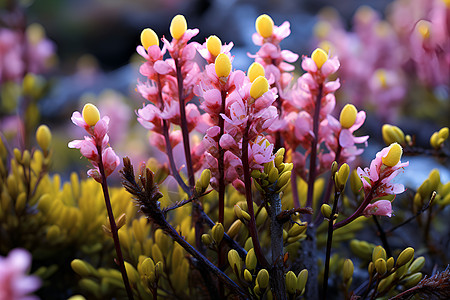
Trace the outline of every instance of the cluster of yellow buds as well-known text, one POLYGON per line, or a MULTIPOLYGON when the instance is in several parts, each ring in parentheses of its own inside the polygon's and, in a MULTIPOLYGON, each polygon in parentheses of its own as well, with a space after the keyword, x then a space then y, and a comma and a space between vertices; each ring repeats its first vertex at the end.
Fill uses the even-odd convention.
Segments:
POLYGON ((403 146, 407 145, 412 146, 412 140, 410 135, 405 135, 403 131, 398 127, 393 125, 388 124, 384 124, 382 127, 382 136, 384 141, 386 145, 389 145, 393 143, 397 143, 403 146))
POLYGON ((430 145, 435 149, 440 149, 445 141, 448 139, 449 135, 449 128, 447 127, 442 127, 438 132, 434 132, 431 137, 430 140, 430 145))
POLYGON ((286 285, 286 289, 289 295, 293 295, 291 296, 296 297, 303 295, 305 291, 305 287, 307 282, 308 276, 308 270, 306 269, 302 269, 296 277, 295 273, 292 271, 290 271, 286 274, 285 279, 286 285))
POLYGON ((287 230, 283 229, 283 240, 285 245, 287 245, 291 244, 300 240, 304 240, 306 237, 306 231, 308 226, 308 222, 296 222, 287 230))
POLYGON ((216 223, 211 230, 210 234, 203 234, 201 238, 203 243, 207 246, 212 247, 212 246, 217 250, 219 249, 219 245, 223 238, 224 234, 224 228, 222 224, 220 223, 216 223))
POLYGON ((442 207, 450 204, 450 182, 445 183, 445 184, 441 182, 439 170, 433 169, 429 174, 427 179, 420 185, 414 197, 414 201, 415 209, 419 210, 429 201, 434 197, 433 203, 437 203, 438 205, 442 207))
POLYGON ((292 163, 283 163, 285 151, 285 148, 281 148, 276 152, 274 161, 269 162, 264 164, 264 169, 262 172, 257 170, 252 171, 251 176, 255 179, 254 181, 256 188, 264 193, 269 194, 279 193, 285 190, 288 186, 290 182, 293 165, 292 163))
POLYGON ((388 294, 392 290, 399 285, 409 288, 417 284, 421 280, 422 276, 421 270, 425 263, 424 257, 419 257, 414 260, 414 250, 411 246, 405 249, 398 255, 396 262, 393 257, 387 258, 385 249, 381 246, 376 246, 373 250, 372 255, 372 259, 368 266, 368 272, 370 277, 376 280, 377 284, 374 288, 374 294, 378 297, 388 294))
POLYGON ((197 181, 195 185, 195 191, 198 196, 202 195, 206 190, 210 183, 211 175, 211 171, 208 169, 204 169, 206 170, 203 170, 200 177, 197 181))

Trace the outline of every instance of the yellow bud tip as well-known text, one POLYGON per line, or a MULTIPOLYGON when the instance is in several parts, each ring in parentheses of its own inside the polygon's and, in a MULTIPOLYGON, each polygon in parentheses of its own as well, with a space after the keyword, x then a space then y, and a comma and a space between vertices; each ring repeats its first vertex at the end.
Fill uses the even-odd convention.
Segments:
POLYGON ((394 166, 400 161, 402 154, 402 148, 398 143, 395 143, 391 144, 388 154, 384 157, 382 157, 382 160, 383 164, 389 167, 393 167, 394 166))
POLYGON ((355 106, 351 104, 346 104, 342 110, 340 116, 340 123, 343 128, 347 129, 354 125, 357 115, 357 110, 355 106))
POLYGON ((83 108, 82 112, 82 116, 85 121, 89 126, 93 126, 99 121, 100 117, 100 113, 97 107, 94 105, 90 103, 87 103, 83 108))
POLYGON ((319 70, 327 60, 328 59, 328 55, 323 49, 319 48, 315 49, 317 50, 314 50, 311 56, 311 57, 316 64, 318 68, 319 70))
POLYGON ((39 146, 44 150, 48 150, 51 142, 52 136, 51 132, 48 126, 44 125, 40 125, 37 130, 36 133, 36 139, 39 146))
POLYGON ((231 71, 231 63, 230 59, 227 54, 221 53, 216 57, 215 62, 215 70, 218 77, 228 77, 231 71))
POLYGON ((423 20, 421 20, 417 23, 416 28, 416 29, 423 39, 425 39, 429 38, 431 33, 430 28, 431 26, 430 22, 423 20))
POLYGON ((260 63, 256 62, 252 63, 249 68, 247 73, 250 80, 252 83, 257 77, 261 76, 265 76, 265 72, 264 68, 260 63))
POLYGON ((266 78, 262 76, 258 76, 253 82, 250 89, 250 96, 255 99, 259 98, 260 97, 269 90, 269 86, 268 82, 266 78))
POLYGON ((140 39, 142 45, 147 51, 150 46, 155 46, 153 45, 159 46, 159 40, 157 35, 152 29, 148 28, 145 28, 141 33, 140 39))
POLYGON ((271 17, 266 14, 263 14, 256 19, 255 25, 257 33, 263 37, 263 38, 267 38, 272 36, 273 31, 274 23, 271 17))
POLYGON ((206 44, 208 50, 212 56, 216 57, 220 54, 221 50, 222 43, 220 39, 216 36, 214 35, 212 35, 207 39, 206 44))
POLYGON ((444 127, 440 129, 438 133, 438 137, 441 139, 442 139, 446 140, 449 136, 449 129, 448 127, 444 127))
POLYGON ((170 27, 170 32, 173 38, 178 40, 179 39, 181 38, 187 29, 187 23, 185 17, 182 15, 177 15, 172 19, 170 27))
POLYGON ((387 75, 385 70, 383 69, 377 69, 374 74, 375 77, 378 81, 381 87, 386 88, 388 86, 387 75))

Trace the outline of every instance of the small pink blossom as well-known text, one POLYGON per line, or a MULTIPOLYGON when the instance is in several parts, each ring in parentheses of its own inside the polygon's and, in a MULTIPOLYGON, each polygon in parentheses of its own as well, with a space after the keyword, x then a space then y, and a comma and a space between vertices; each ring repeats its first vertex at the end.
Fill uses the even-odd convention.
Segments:
POLYGON ((368 217, 371 215, 386 216, 391 217, 393 211, 392 210, 392 206, 390 201, 388 200, 378 200, 372 204, 366 205, 368 206, 364 209, 363 214, 364 216, 368 217))
POLYGON ((37 297, 28 294, 37 290, 41 285, 41 280, 36 276, 31 276, 27 275, 31 265, 32 259, 30 253, 23 249, 12 249, 7 257, 0 257, 0 299, 11 300, 27 300, 40 299, 37 297))

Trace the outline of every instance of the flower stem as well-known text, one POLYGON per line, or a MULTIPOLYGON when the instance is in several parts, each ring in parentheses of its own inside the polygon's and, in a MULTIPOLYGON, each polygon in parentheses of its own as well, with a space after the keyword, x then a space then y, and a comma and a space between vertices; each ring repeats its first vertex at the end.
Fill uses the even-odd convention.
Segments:
POLYGON ((272 265, 270 271, 270 283, 273 295, 276 295, 277 300, 287 300, 286 291, 284 274, 284 270, 283 237, 283 225, 278 221, 277 216, 281 213, 282 209, 281 204, 281 199, 279 193, 270 194, 268 198, 268 202, 270 203, 270 234, 271 238, 272 258, 272 265))
POLYGON ((242 143, 242 162, 244 173, 244 178, 245 192, 248 210, 250 216, 250 220, 248 225, 248 229, 252 240, 255 253, 259 263, 264 267, 262 268, 267 268, 269 265, 263 253, 259 242, 255 219, 255 216, 253 208, 253 204, 251 186, 251 180, 249 164, 248 159, 248 150, 249 142, 248 133, 250 125, 249 119, 246 128, 244 132, 242 143))
MULTIPOLYGON (((311 144, 311 148, 310 159, 308 180, 307 199, 306 206, 311 208, 313 203, 314 185, 316 177, 316 169, 317 151, 319 130, 319 126, 322 94, 323 90, 323 84, 319 84, 317 97, 316 99, 314 115, 313 122, 313 130, 314 136, 311 144)), ((311 219, 311 216, 307 216, 308 219, 311 219)))
POLYGON ((183 90, 183 79, 181 71, 181 67, 178 59, 175 59, 175 63, 177 75, 177 79, 179 102, 180 114, 182 135, 186 162, 187 171, 188 175, 189 183, 189 187, 192 189, 195 185, 195 180, 191 155, 189 139, 189 134, 187 126, 187 122, 186 115, 183 90))
POLYGON ((378 221, 375 215, 372 215, 374 221, 378 230, 378 232, 384 248, 388 257, 392 257, 392 254, 390 246, 387 240, 387 236, 386 236, 385 232, 378 221))
POLYGON ((334 217, 337 212, 337 208, 338 206, 337 204, 341 193, 337 191, 335 193, 335 197, 333 205, 332 212, 329 222, 328 227, 328 231, 327 240, 326 251, 325 266, 323 282, 323 290, 322 299, 326 299, 328 286, 329 268, 332 243, 333 231, 333 221, 335 217, 334 217))
POLYGON ((102 150, 100 146, 96 146, 99 154, 99 161, 98 165, 102 179, 101 183, 108 215, 110 223, 110 226, 115 248, 117 257, 117 262, 122 275, 122 277, 125 287, 127 293, 128 299, 134 299, 130 284, 128 278, 125 267, 118 234, 118 229, 114 217, 111 204, 110 199, 105 172, 102 160, 102 150))

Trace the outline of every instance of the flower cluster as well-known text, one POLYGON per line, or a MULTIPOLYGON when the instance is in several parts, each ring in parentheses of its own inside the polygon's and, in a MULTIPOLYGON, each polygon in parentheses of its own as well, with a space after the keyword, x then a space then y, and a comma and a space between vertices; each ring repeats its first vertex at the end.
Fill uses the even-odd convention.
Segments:
POLYGON ((105 116, 100 119, 100 114, 97 108, 91 104, 86 104, 82 111, 82 115, 79 111, 74 112, 71 119, 74 124, 85 129, 89 136, 85 136, 83 140, 76 140, 72 141, 68 144, 69 148, 75 148, 80 149, 81 154, 89 160, 90 160, 94 168, 89 170, 87 173, 97 181, 102 183, 102 176, 100 167, 100 163, 104 169, 105 176, 108 177, 117 167, 120 163, 120 160, 112 148, 108 146, 109 138, 108 133, 109 117, 105 116))

